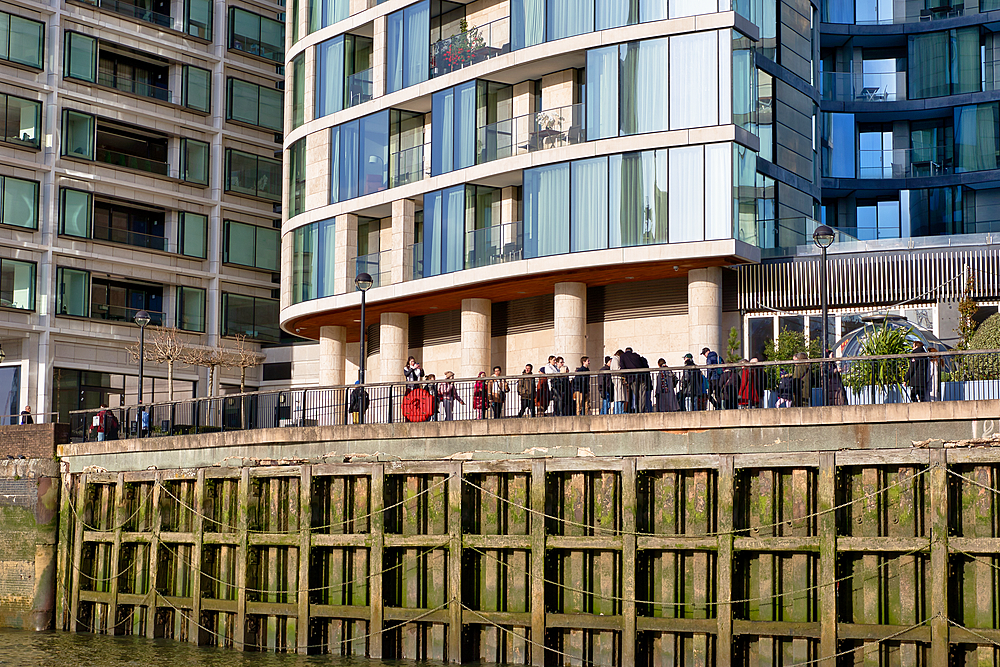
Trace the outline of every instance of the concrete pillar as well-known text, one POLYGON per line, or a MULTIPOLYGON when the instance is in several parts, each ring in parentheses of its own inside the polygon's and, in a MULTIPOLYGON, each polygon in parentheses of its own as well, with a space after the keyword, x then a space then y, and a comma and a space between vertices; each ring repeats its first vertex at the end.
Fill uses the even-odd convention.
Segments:
POLYGON ((308 166, 309 173, 305 186, 305 197, 304 208, 308 210, 328 205, 330 200, 330 132, 317 132, 306 136, 306 155, 305 162, 308 166))
POLYGON ((461 335, 462 351, 460 377, 467 378, 476 377, 480 371, 486 371, 489 375, 491 360, 491 316, 492 302, 487 299, 472 298, 474 299, 463 299, 461 307, 461 335))
POLYGON ((414 240, 415 203, 410 199, 395 200, 392 204, 391 238, 390 247, 390 262, 391 284, 397 284, 412 278, 412 266, 413 258, 412 247, 414 240))
POLYGON ((703 269, 692 269, 688 275, 688 308, 689 352, 696 357, 703 347, 708 347, 717 352, 722 350, 721 326, 722 306, 722 269, 717 266, 703 269))
POLYGON ((376 98, 384 95, 386 91, 386 82, 387 72, 386 63, 387 59, 382 55, 387 53, 387 16, 383 15, 374 19, 373 26, 373 46, 372 89, 372 97, 376 98))
POLYGON ((341 294, 355 292, 354 283, 356 271, 358 224, 358 215, 346 214, 336 217, 335 228, 336 243, 335 252, 335 293, 341 294))
POLYGON ((564 357, 568 366, 575 370, 579 365, 580 357, 586 354, 586 335, 587 287, 585 283, 573 282, 565 282, 555 284, 554 305, 554 323, 553 354, 564 357))
POLYGON ((319 349, 319 382, 322 387, 345 385, 346 347, 347 329, 343 326, 322 326, 320 330, 319 349))
POLYGON ((379 382, 400 382, 404 380, 403 368, 408 356, 408 324, 409 316, 404 313, 382 313, 380 318, 379 341, 381 374, 380 372, 379 382))
POLYGON ((542 110, 556 109, 574 104, 574 96, 576 89, 576 80, 577 74, 575 69, 569 69, 542 76, 542 110))

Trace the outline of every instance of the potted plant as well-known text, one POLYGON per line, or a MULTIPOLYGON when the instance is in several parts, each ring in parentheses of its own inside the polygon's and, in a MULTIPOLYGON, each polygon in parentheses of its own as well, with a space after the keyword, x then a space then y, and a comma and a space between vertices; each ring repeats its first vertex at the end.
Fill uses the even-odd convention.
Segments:
MULTIPOLYGON (((880 404, 901 402, 904 395, 903 381, 909 364, 906 359, 874 359, 870 361, 861 360, 852 362, 843 374, 843 383, 849 393, 849 404, 880 404)), ((909 351, 907 341, 909 329, 898 326, 891 326, 884 320, 880 326, 872 328, 863 338, 858 356, 904 355, 909 351)))

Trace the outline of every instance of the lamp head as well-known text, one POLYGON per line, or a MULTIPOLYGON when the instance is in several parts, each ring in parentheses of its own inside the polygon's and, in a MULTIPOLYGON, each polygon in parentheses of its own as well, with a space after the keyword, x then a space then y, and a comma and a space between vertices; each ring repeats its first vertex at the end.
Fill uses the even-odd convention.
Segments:
POLYGON ((822 249, 828 248, 833 242, 835 238, 835 234, 833 229, 826 225, 820 225, 813 233, 812 237, 816 246, 822 249))
POLYGON ((359 273, 355 280, 355 285, 358 290, 362 292, 365 292, 373 286, 373 279, 371 275, 367 273, 359 273))
POLYGON ((134 318, 135 323, 142 329, 149 324, 151 318, 148 312, 144 310, 139 310, 136 314, 134 318))

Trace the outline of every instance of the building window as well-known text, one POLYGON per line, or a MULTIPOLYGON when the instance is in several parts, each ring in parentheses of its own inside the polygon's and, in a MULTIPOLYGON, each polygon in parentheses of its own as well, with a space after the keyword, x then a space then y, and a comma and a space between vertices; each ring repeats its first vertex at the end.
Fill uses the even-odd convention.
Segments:
POLYGON ((59 234, 81 238, 90 238, 91 234, 93 203, 92 193, 72 189, 64 188, 61 191, 61 216, 59 234))
POLYGON ((225 225, 224 254, 224 262, 275 272, 279 270, 280 237, 277 229, 226 220, 225 225))
POLYGON ((177 327, 182 330, 200 333, 205 333, 205 313, 206 293, 205 289, 183 286, 177 286, 177 327))
POLYGON ((95 129, 96 125, 94 116, 64 108, 62 127, 62 155, 72 157, 90 160, 94 160, 95 129))
POLYGON ((163 302, 163 288, 159 285, 145 285, 134 281, 126 282, 94 277, 91 282, 91 301, 90 318, 132 324, 135 316, 141 310, 146 310, 151 318, 150 324, 161 327, 164 323, 163 302))
POLYGON ((12 15, 5 12, 0 12, 0 58, 5 60, 39 69, 43 68, 44 23, 12 15))
POLYGON ((335 262, 330 259, 335 256, 336 242, 336 226, 334 218, 296 228, 293 232, 292 283, 292 304, 338 294, 335 282, 335 262))
POLYGON ((388 186, 389 114, 387 110, 332 128, 331 140, 332 162, 331 202, 335 203, 385 190, 388 186))
POLYGON ((65 34, 65 51, 64 74, 65 78, 71 78, 94 83, 97 79, 97 56, 98 50, 96 38, 67 30, 65 34))
POLYGON ((233 78, 227 78, 227 119, 269 129, 278 132, 283 132, 283 95, 281 91, 269 86, 263 86, 233 78))
POLYGON ((90 273, 84 270, 80 270, 63 267, 57 267, 56 282, 57 286, 57 298, 56 311, 58 315, 84 317, 88 317, 90 313, 90 273))
POLYGON ((212 0, 185 0, 184 7, 184 28, 186 33, 193 36, 208 40, 212 40, 213 4, 212 0))
POLYGON ((137 128, 123 127, 103 121, 97 122, 95 156, 97 161, 124 168, 133 169, 165 176, 169 175, 168 154, 168 136, 149 132, 137 128))
POLYGON ((431 174, 436 175, 471 166, 476 163, 476 132, 477 106, 476 102, 477 82, 472 81, 434 94, 432 98, 432 119, 431 174))
POLYGON ((322 117, 368 101, 372 98, 372 50, 373 40, 366 37, 347 34, 320 43, 317 48, 317 65, 315 113, 316 117, 322 117))
POLYGON ((92 239, 147 249, 165 251, 165 211, 129 206, 119 202, 95 201, 94 206, 92 239))
POLYGON ((277 324, 279 320, 279 304, 278 300, 227 293, 222 294, 222 336, 245 335, 250 338, 267 342, 278 342, 280 338, 280 330, 277 324))
POLYGON ((203 259, 207 257, 207 246, 208 216, 187 212, 180 212, 179 217, 179 233, 178 252, 183 255, 203 259))
POLYGON ((185 107, 204 112, 209 113, 211 109, 211 87, 212 71, 186 64, 183 68, 182 95, 182 103, 185 107))
POLYGON ((908 63, 909 99, 920 99, 980 91, 982 84, 982 63, 980 30, 977 26, 944 31, 912 35, 908 37, 908 63))
POLYGON ((21 261, 3 258, 0 262, 0 307, 24 310, 35 310, 35 284, 36 264, 32 262, 21 261))
POLYGON ((281 187, 282 165, 280 161, 232 149, 226 149, 226 191, 266 199, 277 202, 281 202, 281 187))
POLYGON ((148 56, 143 59, 131 58, 107 49, 98 43, 98 66, 97 83, 123 92, 169 102, 171 97, 167 84, 169 77, 169 64, 165 61, 158 61, 148 56))
POLYGON ((40 142, 41 103, 36 101, 10 95, 0 95, 0 101, 3 111, 3 125, 0 129, 3 133, 0 139, 8 143, 24 146, 39 148, 40 142))
POLYGON ((11 177, 0 177, 0 223, 10 226, 33 230, 38 228, 38 214, 39 182, 32 181, 11 177))
POLYGON ((424 0, 387 16, 387 70, 386 93, 394 92, 427 80, 429 76, 430 30, 430 0, 424 0))
POLYGON ((229 18, 229 39, 228 48, 279 63, 284 61, 284 23, 235 7, 231 7, 229 18))
POLYGON ((181 155, 180 176, 183 181, 200 185, 209 185, 210 145, 206 142, 186 138, 181 140, 181 155))
POLYGON ((290 189, 289 196, 289 218, 305 212, 306 158, 306 137, 297 141, 290 147, 288 152, 290 189))
POLYGON ((349 0, 306 0, 308 5, 309 32, 311 33, 345 19, 349 16, 349 0))
POLYGON ((293 129, 302 125, 304 121, 305 103, 305 53, 302 53, 291 60, 291 78, 290 76, 291 90, 292 126, 293 129))

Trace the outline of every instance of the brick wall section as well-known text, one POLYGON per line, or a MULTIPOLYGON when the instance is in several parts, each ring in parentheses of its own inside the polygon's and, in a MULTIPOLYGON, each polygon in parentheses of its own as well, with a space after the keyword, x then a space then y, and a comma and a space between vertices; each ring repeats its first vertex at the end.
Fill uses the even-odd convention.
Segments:
POLYGON ((0 424, 0 458, 11 456, 16 457, 23 456, 27 458, 52 458, 55 454, 56 445, 68 443, 70 430, 69 424, 62 424, 44 423, 44 424, 4 426, 0 424))

